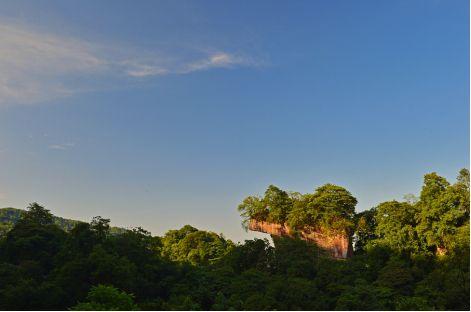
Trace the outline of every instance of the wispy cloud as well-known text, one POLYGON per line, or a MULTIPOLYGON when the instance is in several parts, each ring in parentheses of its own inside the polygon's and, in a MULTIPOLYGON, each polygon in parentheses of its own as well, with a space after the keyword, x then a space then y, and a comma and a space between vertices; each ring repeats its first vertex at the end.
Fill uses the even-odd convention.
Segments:
POLYGON ((74 91, 61 81, 63 77, 72 74, 77 75, 91 73, 102 70, 105 66, 104 61, 94 55, 90 46, 83 42, 42 33, 38 33, 15 26, 0 23, 0 81, 0 104, 17 103, 31 103, 69 95, 74 91))
POLYGON ((196 71, 206 70, 214 68, 232 68, 238 66, 257 66, 261 64, 261 63, 247 57, 239 55, 230 54, 223 52, 217 52, 204 59, 198 60, 184 65, 183 68, 178 73, 188 73, 196 71))
POLYGON ((75 145, 75 143, 69 142, 68 143, 56 144, 52 144, 48 146, 50 148, 48 149, 59 150, 67 150, 74 147, 75 145))
POLYGON ((136 65, 125 72, 130 76, 133 77, 144 77, 169 74, 168 73, 170 72, 166 69, 155 66, 147 65, 142 64, 144 65, 136 65))
POLYGON ((182 51, 166 55, 160 51, 143 51, 137 48, 122 47, 90 42, 79 38, 73 38, 36 30, 29 26, 0 21, 0 105, 11 104, 29 104, 69 96, 81 91, 93 89, 111 79, 139 79, 172 74, 184 74, 216 68, 232 68, 240 66, 257 66, 261 64, 250 57, 225 51, 215 50, 204 53, 193 51, 182 51))

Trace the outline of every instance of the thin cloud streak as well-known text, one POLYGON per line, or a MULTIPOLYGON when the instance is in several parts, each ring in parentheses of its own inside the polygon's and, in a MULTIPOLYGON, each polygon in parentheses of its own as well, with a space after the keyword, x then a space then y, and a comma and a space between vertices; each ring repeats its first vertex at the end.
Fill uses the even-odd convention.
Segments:
POLYGON ((79 92, 99 88, 100 84, 104 85, 113 81, 126 81, 126 79, 140 79, 173 74, 184 74, 216 68, 255 67, 263 63, 242 55, 237 55, 221 51, 210 53, 198 54, 193 51, 178 51, 170 56, 163 55, 156 52, 141 51, 137 49, 131 50, 124 47, 111 47, 78 39, 38 31, 26 26, 0 21, 0 89, 0 106, 10 104, 32 104, 70 96, 79 92))
POLYGON ((261 63, 246 57, 234 55, 222 52, 219 52, 212 55, 205 59, 199 60, 195 62, 185 65, 183 69, 177 72, 183 74, 198 71, 208 70, 214 68, 232 68, 238 66, 250 66, 252 67, 259 66, 261 63))
POLYGON ((75 145, 75 143, 69 142, 68 143, 58 144, 54 144, 47 146, 50 148, 48 149, 59 150, 67 150, 74 147, 75 145))

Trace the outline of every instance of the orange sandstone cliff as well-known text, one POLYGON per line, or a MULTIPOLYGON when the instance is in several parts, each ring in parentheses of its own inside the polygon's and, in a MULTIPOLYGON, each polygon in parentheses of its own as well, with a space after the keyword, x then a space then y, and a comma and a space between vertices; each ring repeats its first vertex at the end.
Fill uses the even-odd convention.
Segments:
MULTIPOLYGON (((351 240, 351 236, 346 233, 323 233, 317 229, 317 231, 312 228, 307 227, 302 231, 298 231, 300 238, 306 241, 312 242, 322 249, 328 252, 333 258, 340 259, 345 259, 350 257, 353 252, 351 240)), ((251 219, 248 228, 253 231, 261 232, 277 236, 281 236, 294 237, 294 231, 286 224, 269 223, 269 222, 251 219)))

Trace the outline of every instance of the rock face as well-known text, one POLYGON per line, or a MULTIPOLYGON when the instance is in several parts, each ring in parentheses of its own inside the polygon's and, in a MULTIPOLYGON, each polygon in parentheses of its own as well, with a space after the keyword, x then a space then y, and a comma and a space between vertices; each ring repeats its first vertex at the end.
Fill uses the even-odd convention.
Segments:
MULTIPOLYGON (((353 252, 350 235, 341 233, 335 234, 324 234, 311 228, 307 227, 302 231, 298 231, 300 238, 306 241, 312 242, 322 249, 326 250, 333 258, 342 259, 349 258, 353 252)), ((251 219, 249 223, 249 229, 253 231, 261 232, 277 236, 281 236, 294 237, 294 231, 286 224, 269 223, 269 222, 251 219)))

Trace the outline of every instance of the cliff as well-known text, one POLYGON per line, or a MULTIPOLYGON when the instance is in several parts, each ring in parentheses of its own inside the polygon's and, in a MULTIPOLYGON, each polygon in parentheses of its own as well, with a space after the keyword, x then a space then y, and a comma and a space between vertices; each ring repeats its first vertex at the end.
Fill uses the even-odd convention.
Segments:
MULTIPOLYGON (((353 251, 350 234, 344 233, 323 233, 320 231, 306 226, 303 231, 298 231, 300 238, 306 241, 312 242, 322 249, 326 250, 333 258, 340 259, 348 258, 352 255, 353 251)), ((286 223, 285 225, 251 219, 248 228, 253 231, 261 232, 277 236, 281 236, 294 237, 294 232, 286 223)))

